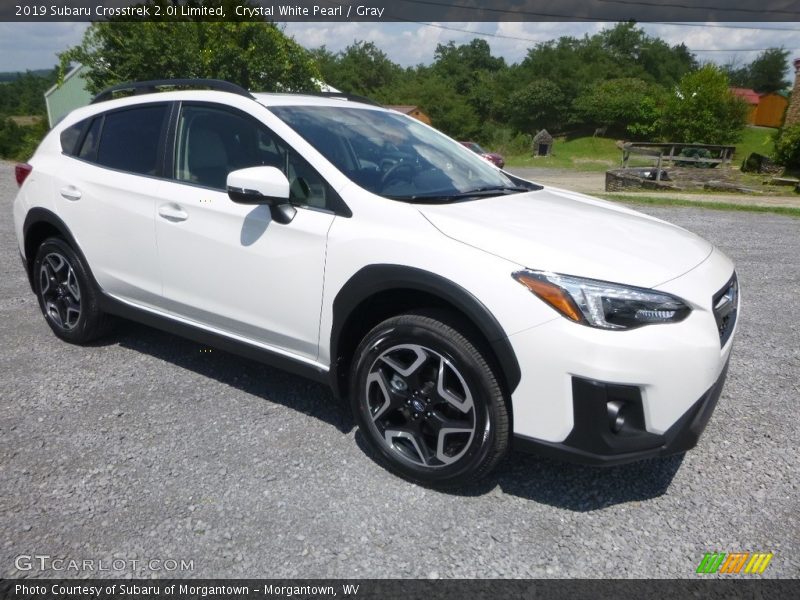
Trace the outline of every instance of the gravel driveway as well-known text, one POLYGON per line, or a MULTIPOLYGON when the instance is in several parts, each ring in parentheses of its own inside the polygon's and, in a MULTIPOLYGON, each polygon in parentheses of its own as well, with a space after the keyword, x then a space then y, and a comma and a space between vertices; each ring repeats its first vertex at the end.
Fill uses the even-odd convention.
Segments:
POLYGON ((0 548, 0 576, 367 577, 691 577, 705 552, 763 551, 776 553, 764 577, 800 577, 800 503, 798 499, 800 356, 800 220, 776 215, 649 207, 640 209, 691 229, 717 244, 737 262, 745 302, 727 386, 698 448, 681 458, 660 459, 608 470, 585 468, 514 454, 483 485, 447 495, 413 486, 385 472, 368 455, 346 407, 334 401, 324 386, 135 324, 124 324, 112 336, 91 347, 74 347, 58 341, 45 325, 21 268, 11 220, 11 204, 16 188, 10 163, 0 163, 0 548), (52 558, 93 561, 95 571, 53 570, 52 558), (29 569, 16 556, 50 555, 29 569))

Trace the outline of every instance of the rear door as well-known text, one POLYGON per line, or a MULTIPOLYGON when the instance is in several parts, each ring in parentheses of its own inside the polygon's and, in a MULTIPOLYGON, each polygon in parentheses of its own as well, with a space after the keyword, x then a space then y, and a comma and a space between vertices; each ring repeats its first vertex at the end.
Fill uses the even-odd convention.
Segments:
POLYGON ((259 120, 225 105, 202 103, 183 103, 178 116, 170 170, 171 180, 162 183, 156 208, 156 229, 167 307, 178 316, 220 332, 263 344, 274 350, 312 360, 317 357, 327 235, 336 214, 330 209, 334 192, 308 164, 259 120), (288 225, 272 221, 268 207, 234 204, 226 194, 226 177, 231 170, 260 165, 276 166, 289 177, 296 215, 288 225))
POLYGON ((137 105, 100 114, 84 124, 73 148, 65 149, 66 159, 54 182, 57 212, 62 215, 88 260, 94 275, 103 290, 119 298, 151 306, 160 305, 162 290, 155 235, 154 219, 156 196, 160 183, 158 178, 162 175, 163 147, 171 104, 163 102, 137 105))

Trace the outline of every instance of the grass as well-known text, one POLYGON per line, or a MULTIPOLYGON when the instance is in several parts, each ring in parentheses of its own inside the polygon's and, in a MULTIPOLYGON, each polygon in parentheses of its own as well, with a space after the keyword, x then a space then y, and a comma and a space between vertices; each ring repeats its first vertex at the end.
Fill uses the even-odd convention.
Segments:
MULTIPOLYGON (((556 139, 551 157, 534 157, 529 154, 506 155, 506 164, 510 167, 530 167, 568 169, 580 171, 602 172, 621 165, 621 151, 617 148, 615 139, 599 137, 582 137, 569 140, 556 139)), ((771 154, 774 147, 772 136, 775 130, 771 128, 749 126, 744 129, 742 140, 737 144, 733 165, 738 166, 752 152, 767 155, 771 154)), ((645 159, 634 162, 635 158, 631 157, 630 166, 654 166, 654 161, 645 159)))
POLYGON ((742 140, 736 144, 736 150, 734 160, 734 164, 740 165, 749 154, 754 152, 760 154, 769 156, 773 153, 774 147, 773 136, 776 129, 764 127, 748 126, 743 133, 742 140))
POLYGON ((586 171, 605 171, 620 164, 621 153, 615 144, 616 140, 608 138, 596 137, 582 137, 566 141, 562 139, 556 139, 553 148, 553 155, 545 157, 534 157, 529 154, 523 155, 510 155, 506 157, 506 165, 513 167, 525 167, 558 168, 586 171))
POLYGON ((715 210, 736 211, 776 214, 800 218, 800 208, 780 206, 767 206, 720 202, 707 202, 664 197, 644 196, 631 196, 619 194, 598 194, 598 196, 608 200, 620 202, 644 204, 644 205, 667 206, 695 207, 715 210))

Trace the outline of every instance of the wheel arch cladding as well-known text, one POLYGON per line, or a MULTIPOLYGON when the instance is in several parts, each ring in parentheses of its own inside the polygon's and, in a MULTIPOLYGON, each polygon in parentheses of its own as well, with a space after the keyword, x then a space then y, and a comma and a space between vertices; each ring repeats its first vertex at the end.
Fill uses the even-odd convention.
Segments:
POLYGON ((503 328, 485 305, 471 293, 456 283, 429 271, 401 265, 379 264, 365 267, 355 273, 339 291, 333 302, 333 319, 330 341, 331 361, 330 382, 336 397, 344 397, 347 389, 347 379, 353 355, 363 336, 379 322, 406 311, 423 308, 445 308, 462 316, 482 339, 494 362, 498 367, 503 386, 509 395, 516 389, 521 377, 520 368, 512 347, 503 328))
POLYGON ((72 249, 86 265, 85 258, 69 229, 63 221, 53 212, 43 208, 37 207, 32 209, 27 214, 23 226, 23 234, 26 270, 32 288, 33 288, 32 269, 38 247, 49 237, 59 236, 65 239, 72 249))

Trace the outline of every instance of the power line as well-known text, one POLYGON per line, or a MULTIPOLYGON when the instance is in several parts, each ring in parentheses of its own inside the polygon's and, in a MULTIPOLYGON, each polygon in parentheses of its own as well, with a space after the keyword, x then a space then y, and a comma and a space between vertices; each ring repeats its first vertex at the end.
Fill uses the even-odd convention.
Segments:
POLYGON ((498 8, 484 7, 478 7, 471 5, 452 3, 437 2, 430 0, 397 0, 395 1, 417 4, 430 5, 445 8, 454 8, 477 11, 484 13, 490 13, 516 15, 523 15, 537 17, 550 17, 558 19, 564 19, 588 21, 595 21, 596 19, 581 16, 560 14, 536 12, 521 10, 514 10, 498 8))
MULTIPOLYGON (((483 12, 514 15, 523 15, 535 17, 549 17, 571 21, 575 21, 591 23, 603 22, 595 18, 551 13, 542 13, 520 10, 513 10, 498 8, 484 8, 461 4, 438 2, 431 0, 395 0, 402 2, 471 10, 479 10, 483 12)), ((675 22, 650 21, 641 22, 633 20, 638 26, 652 24, 685 27, 695 27, 733 29, 800 32, 800 28, 769 27, 723 23, 675 22)), ((632 0, 601 0, 599 1, 635 4, 641 4, 645 6, 657 6, 653 4, 636 2, 632 0)), ((795 15, 800 22, 800 13, 784 11, 774 11, 752 10, 758 14, 766 14, 772 12, 778 12, 795 15)), ((402 22, 415 23, 420 22, 389 15, 390 17, 402 22)), ((328 4, 343 5, 335 0, 321 0, 328 4)), ((521 22, 537 22, 533 21, 519 21, 521 22)), ((702 7, 709 9, 714 7, 702 7)), ((523 38, 515 38, 525 41, 523 38)))
POLYGON ((638 22, 637 25, 648 25, 653 24, 674 26, 687 27, 719 28, 728 29, 760 30, 773 31, 800 32, 800 29, 794 28, 771 27, 740 25, 717 23, 678 22, 669 22, 649 21, 647 22, 638 22))
MULTIPOLYGON (((517 16, 522 15, 538 17, 547 17, 559 19, 589 21, 598 21, 598 17, 585 17, 572 14, 570 15, 555 13, 536 12, 518 9, 507 9, 469 5, 449 2, 439 2, 432 0, 395 0, 401 2, 434 6, 445 8, 455 8, 476 11, 483 13, 507 14, 517 16)), ((741 12, 762 15, 771 14, 791 15, 800 21, 800 12, 796 11, 754 9, 744 8, 733 8, 721 6, 700 6, 688 4, 668 3, 659 2, 658 4, 638 1, 639 0, 598 0, 602 2, 632 5, 654 8, 664 7, 700 10, 717 10, 727 12, 741 12)))
POLYGON ((796 11, 788 11, 777 9, 769 10, 746 8, 735 8, 724 6, 711 6, 691 4, 668 3, 660 1, 656 3, 643 2, 634 0, 596 0, 605 3, 610 3, 626 5, 632 5, 655 8, 660 8, 664 7, 671 8, 677 8, 697 10, 718 10, 728 12, 734 12, 749 13, 761 15, 766 14, 779 14, 790 15, 800 19, 800 12, 796 11))
MULTIPOLYGON (((472 35, 505 39, 528 42, 536 44, 543 43, 541 40, 535 40, 531 38, 525 38, 501 34, 480 32, 433 23, 414 21, 406 21, 410 23, 415 23, 420 25, 459 32, 472 34, 472 35)), ((720 49, 704 49, 686 48, 691 52, 762 52, 770 48, 742 48, 720 49)))

